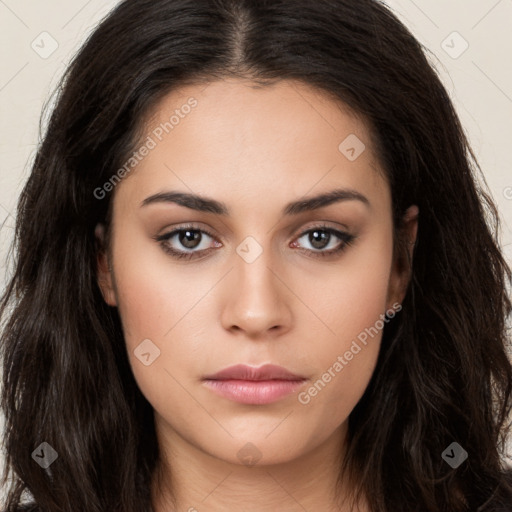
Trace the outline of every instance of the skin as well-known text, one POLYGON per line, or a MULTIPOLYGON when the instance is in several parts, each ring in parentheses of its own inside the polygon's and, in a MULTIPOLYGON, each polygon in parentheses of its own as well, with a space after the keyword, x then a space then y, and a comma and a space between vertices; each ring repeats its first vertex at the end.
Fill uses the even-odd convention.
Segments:
MULTIPOLYGON (((299 402, 297 392, 266 406, 241 404, 213 394, 200 379, 235 363, 257 366, 273 362, 309 379, 299 391, 308 390, 350 347, 354 339, 403 298, 410 274, 393 256, 391 194, 373 150, 366 124, 317 90, 299 82, 285 81, 262 88, 241 80, 232 79, 180 88, 163 99, 147 119, 146 136, 192 96, 199 102, 115 188, 111 245, 98 253, 98 281, 106 302, 119 309, 131 364, 137 384, 154 409, 157 435, 164 461, 152 488, 154 512, 239 510, 254 511, 351 510, 347 503, 335 503, 333 492, 338 465, 337 456, 343 454, 349 414, 361 398, 375 368, 381 337, 380 330, 307 405, 299 402), (199 212, 167 201, 140 206, 150 195, 170 190, 198 194, 224 202, 232 214, 228 216, 199 212), (369 206, 358 200, 347 200, 294 216, 282 216, 281 209, 288 203, 338 188, 352 189, 368 198, 369 206), (184 252, 205 250, 198 259, 178 260, 169 255, 154 238, 188 223, 211 232, 190 248, 176 235, 167 243, 184 252), (321 247, 305 232, 320 223, 355 236, 355 240, 336 255, 320 259, 315 253, 335 248, 344 243, 334 235, 321 247), (349 134, 355 134, 367 147, 355 161, 349 160, 337 147, 349 134), (147 338, 160 349, 160 356, 146 367, 133 352, 147 338), (250 264, 235 251, 247 236, 254 237, 263 252, 250 264), (261 457, 254 466, 246 464, 236 454, 249 442, 252 455, 261 457), (175 495, 177 506, 172 506, 171 493, 175 495)), ((406 213, 404 228, 409 241, 416 238, 418 208, 413 205, 406 213)), ((105 232, 100 224, 95 232, 101 243, 105 232)), ((359 510, 367 510, 364 500, 359 510)))

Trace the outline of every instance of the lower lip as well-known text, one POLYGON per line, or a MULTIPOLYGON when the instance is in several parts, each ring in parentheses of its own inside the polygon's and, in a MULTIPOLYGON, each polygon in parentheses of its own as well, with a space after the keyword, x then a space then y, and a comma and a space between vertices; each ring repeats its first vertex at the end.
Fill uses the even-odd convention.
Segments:
POLYGON ((304 384, 305 379, 300 380, 271 380, 259 381, 237 380, 205 380, 204 383, 214 392, 224 397, 239 403, 261 405, 275 402, 296 391, 304 384))

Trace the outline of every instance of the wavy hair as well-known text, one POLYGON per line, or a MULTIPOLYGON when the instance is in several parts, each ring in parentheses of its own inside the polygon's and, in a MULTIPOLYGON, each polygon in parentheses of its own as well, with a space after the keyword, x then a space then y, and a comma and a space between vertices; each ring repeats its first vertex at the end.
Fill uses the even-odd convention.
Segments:
POLYGON ((367 495, 372 512, 512 511, 512 483, 503 461, 512 404, 512 367, 507 355, 506 321, 512 306, 505 290, 512 276, 499 248, 499 216, 449 97, 420 43, 382 3, 368 0, 124 0, 111 11, 88 38, 67 69, 57 90, 58 96, 18 203, 14 246, 15 264, 1 300, 2 409, 5 416, 5 465, 3 483, 10 481, 4 510, 14 512, 27 496, 45 512, 138 512, 151 510, 150 483, 159 459, 152 408, 138 388, 131 371, 117 309, 106 305, 97 284, 95 225, 110 222, 112 193, 100 201, 93 191, 109 180, 138 145, 145 116, 164 95, 181 86, 231 77, 248 78, 262 86, 284 79, 298 80, 314 86, 362 116, 373 133, 373 144, 391 189, 396 252, 401 254, 400 219, 409 205, 418 204, 420 216, 410 283, 400 313, 384 329, 377 367, 361 400, 350 415, 347 453, 338 469, 353 482, 354 496, 367 495), (453 470, 440 455, 454 441, 470 453, 466 461, 453 470), (44 441, 58 452, 58 460, 43 470, 30 455, 44 441))

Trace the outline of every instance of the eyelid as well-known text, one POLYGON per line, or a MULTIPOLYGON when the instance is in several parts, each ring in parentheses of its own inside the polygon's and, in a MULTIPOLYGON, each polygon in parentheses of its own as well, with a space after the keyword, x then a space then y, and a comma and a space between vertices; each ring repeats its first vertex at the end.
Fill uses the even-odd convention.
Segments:
MULTIPOLYGON (((169 230, 164 231, 164 233, 153 237, 156 240, 168 239, 169 237, 177 232, 183 231, 188 229, 202 232, 213 238, 217 238, 209 228, 205 228, 198 224, 191 222, 193 223, 186 223, 173 227, 169 230)), ((327 224, 331 221, 313 221, 314 224, 302 229, 302 231, 295 234, 294 237, 301 237, 313 229, 321 229, 330 230, 345 234, 349 234, 350 229, 345 225, 337 223, 336 224, 343 227, 334 227, 327 224)))
POLYGON ((206 234, 212 238, 217 239, 216 235, 214 235, 210 229, 199 225, 194 223, 184 223, 170 228, 166 228, 162 234, 158 234, 152 237, 156 241, 168 240, 178 233, 186 230, 197 231, 206 234))
POLYGON ((294 237, 301 237, 305 234, 309 233, 311 230, 318 229, 323 229, 323 230, 335 232, 348 235, 350 230, 344 224, 342 228, 338 227, 334 227, 328 224, 328 221, 317 221, 312 225, 310 225, 297 235, 294 237))

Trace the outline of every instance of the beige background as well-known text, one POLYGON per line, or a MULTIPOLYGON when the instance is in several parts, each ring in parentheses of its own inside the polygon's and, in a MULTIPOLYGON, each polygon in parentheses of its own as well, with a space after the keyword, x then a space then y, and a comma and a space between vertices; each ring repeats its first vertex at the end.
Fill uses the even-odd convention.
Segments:
MULTIPOLYGON (((488 184, 501 212, 503 224, 502 242, 508 261, 512 264, 512 158, 510 150, 512 143, 512 70, 510 65, 512 54, 512 0, 390 0, 386 3, 394 10, 415 35, 431 51, 431 59, 449 91, 483 169, 488 184)), ((0 0, 0 43, 2 59, 0 69, 0 156, 0 288, 4 286, 7 270, 5 264, 6 250, 11 239, 17 198, 27 177, 39 138, 39 121, 42 105, 50 96, 67 63, 94 27, 118 1, 99 0, 0 0), (51 49, 51 43, 58 45, 50 57, 40 53, 51 49)))

